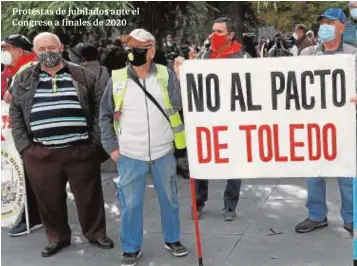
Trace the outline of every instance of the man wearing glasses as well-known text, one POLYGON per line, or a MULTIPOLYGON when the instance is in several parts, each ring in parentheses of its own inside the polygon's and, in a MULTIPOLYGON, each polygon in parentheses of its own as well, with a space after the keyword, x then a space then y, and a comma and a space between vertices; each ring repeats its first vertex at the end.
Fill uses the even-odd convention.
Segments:
POLYGON ((130 63, 128 67, 112 71, 112 77, 107 86, 101 101, 99 122, 103 147, 117 164, 119 175, 116 185, 118 200, 122 210, 121 235, 121 246, 123 250, 121 261, 122 266, 136 265, 140 256, 143 239, 143 208, 146 178, 150 172, 158 195, 160 207, 162 228, 164 233, 165 248, 178 258, 188 254, 186 247, 180 243, 180 229, 179 206, 176 166, 173 143, 179 149, 184 149, 186 145, 183 125, 178 112, 181 107, 181 98, 178 80, 174 72, 164 66, 152 62, 155 55, 155 39, 152 34, 142 29, 136 29, 130 33, 128 41, 128 58, 130 63))

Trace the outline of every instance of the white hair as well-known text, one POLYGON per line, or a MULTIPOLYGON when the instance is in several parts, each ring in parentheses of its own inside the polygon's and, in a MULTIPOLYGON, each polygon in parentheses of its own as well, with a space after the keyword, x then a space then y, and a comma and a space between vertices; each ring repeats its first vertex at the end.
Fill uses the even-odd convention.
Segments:
POLYGON ((35 48, 36 44, 35 45, 36 41, 44 37, 49 38, 53 38, 57 41, 60 46, 61 44, 61 42, 58 36, 52 33, 48 32, 43 32, 36 35, 36 36, 33 41, 33 45, 35 48))

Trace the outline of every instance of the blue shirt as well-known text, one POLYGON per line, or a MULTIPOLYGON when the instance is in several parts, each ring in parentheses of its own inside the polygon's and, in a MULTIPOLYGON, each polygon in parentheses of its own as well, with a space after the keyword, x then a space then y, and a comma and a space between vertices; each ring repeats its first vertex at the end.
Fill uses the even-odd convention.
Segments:
POLYGON ((351 45, 355 47, 357 47, 357 24, 355 21, 351 20, 346 23, 346 27, 343 36, 343 42, 351 45))

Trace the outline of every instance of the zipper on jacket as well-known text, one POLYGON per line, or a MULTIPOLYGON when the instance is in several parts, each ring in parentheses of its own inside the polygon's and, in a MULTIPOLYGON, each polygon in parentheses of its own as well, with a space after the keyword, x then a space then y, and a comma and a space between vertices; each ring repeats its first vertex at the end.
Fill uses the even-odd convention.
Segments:
MULTIPOLYGON (((150 171, 151 169, 151 165, 152 161, 151 154, 151 141, 150 126, 150 122, 148 106, 147 97, 145 94, 146 113, 147 115, 148 131, 148 145, 149 143, 148 149, 149 159, 150 171)), ((143 84, 145 91, 146 89, 146 83, 144 78, 143 80, 143 84)))

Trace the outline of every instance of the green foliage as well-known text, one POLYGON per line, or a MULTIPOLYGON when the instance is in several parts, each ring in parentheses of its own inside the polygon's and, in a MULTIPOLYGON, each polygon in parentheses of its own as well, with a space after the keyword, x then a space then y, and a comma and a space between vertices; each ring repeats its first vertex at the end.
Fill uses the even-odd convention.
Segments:
POLYGON ((258 19, 262 20, 268 25, 274 26, 277 30, 282 31, 291 31, 295 25, 300 23, 304 24, 308 27, 311 27, 316 22, 316 18, 326 9, 331 7, 335 7, 340 8, 345 11, 346 15, 348 14, 347 2, 341 1, 333 1, 329 2, 325 1, 276 1, 276 11, 272 2, 270 2, 266 8, 261 0, 260 2, 253 2, 253 7, 256 11, 258 19), (260 6, 259 11, 258 10, 258 5, 260 6))
POLYGON ((141 27, 146 29, 154 34, 158 40, 162 40, 167 34, 171 34, 174 36, 180 36, 187 40, 188 38, 193 41, 202 41, 205 37, 202 30, 208 19, 208 15, 212 8, 207 2, 184 2, 164 1, 160 2, 154 1, 146 2, 133 2, 133 5, 140 8, 140 16, 135 17, 133 21, 133 27, 141 27))
POLYGON ((183 33, 182 35, 184 39, 189 40, 193 42, 202 42, 206 36, 204 36, 202 30, 208 21, 208 16, 209 12, 213 8, 204 2, 189 2, 186 7, 186 9, 184 12, 180 11, 178 22, 175 26, 179 29, 181 28, 183 33))
POLYGON ((214 17, 219 17, 226 16, 232 19, 233 23, 235 26, 236 31, 239 36, 246 32, 251 32, 255 30, 260 24, 256 17, 255 11, 252 4, 254 2, 250 1, 230 2, 223 1, 221 2, 212 2, 213 6, 215 7, 217 11, 214 17))

